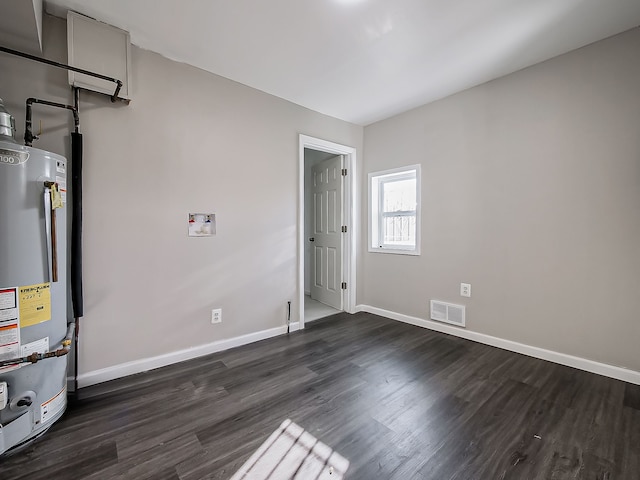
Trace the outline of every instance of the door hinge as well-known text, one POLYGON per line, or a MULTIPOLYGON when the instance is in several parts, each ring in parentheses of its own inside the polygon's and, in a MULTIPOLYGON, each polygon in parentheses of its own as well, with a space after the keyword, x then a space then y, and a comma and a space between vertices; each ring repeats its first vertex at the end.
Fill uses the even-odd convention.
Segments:
POLYGON ((347 288, 347 284, 346 282, 342 282, 341 287, 344 290, 348 289, 347 288))
POLYGON ((344 168, 342 170, 342 176, 347 176, 347 170, 348 169, 344 168))
POLYGON ((346 225, 341 227, 341 232, 343 233, 347 233, 347 227, 346 225))

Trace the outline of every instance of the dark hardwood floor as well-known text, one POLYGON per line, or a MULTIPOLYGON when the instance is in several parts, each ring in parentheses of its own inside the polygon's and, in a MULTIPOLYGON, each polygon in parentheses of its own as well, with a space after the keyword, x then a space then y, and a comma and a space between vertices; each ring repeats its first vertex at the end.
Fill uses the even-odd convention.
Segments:
POLYGON ((640 480, 640 387, 360 312, 356 315, 340 314, 311 323, 306 330, 81 390, 83 396, 48 433, 22 452, 0 460, 0 479, 140 479, 170 480, 228 479, 286 417, 291 419, 351 461, 346 479, 458 479, 541 479, 640 480))

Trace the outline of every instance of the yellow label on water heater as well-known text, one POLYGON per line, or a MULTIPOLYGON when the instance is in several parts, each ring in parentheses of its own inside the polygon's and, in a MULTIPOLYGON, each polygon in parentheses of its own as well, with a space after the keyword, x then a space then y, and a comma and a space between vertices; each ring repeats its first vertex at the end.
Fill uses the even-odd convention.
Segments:
POLYGON ((19 287, 19 315, 21 328, 41 323, 51 319, 51 296, 49 283, 43 283, 34 285, 19 287))

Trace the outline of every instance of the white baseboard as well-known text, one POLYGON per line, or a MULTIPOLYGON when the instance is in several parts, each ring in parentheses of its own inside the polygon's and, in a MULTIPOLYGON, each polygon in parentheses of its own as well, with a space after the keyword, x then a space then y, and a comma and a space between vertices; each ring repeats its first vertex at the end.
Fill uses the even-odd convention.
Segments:
MULTIPOLYGON (((283 326, 222 340, 153 357, 133 361, 85 373, 78 375, 78 384, 80 388, 89 386, 172 364, 244 345, 287 333, 287 325, 283 326)), ((291 322, 290 327, 291 332, 299 330, 299 322, 291 322)))
POLYGON ((499 348, 552 362, 635 384, 640 386, 640 372, 624 368, 553 351, 475 332, 467 329, 439 323, 434 321, 406 315, 367 305, 356 305, 356 311, 361 312, 363 311, 417 326, 463 338, 499 348))
MULTIPOLYGON (((290 332, 294 332, 295 331, 300 330, 300 323, 298 322, 291 322, 290 325, 290 332)), ((285 332, 283 333, 286 333, 286 329, 285 327, 285 332)))

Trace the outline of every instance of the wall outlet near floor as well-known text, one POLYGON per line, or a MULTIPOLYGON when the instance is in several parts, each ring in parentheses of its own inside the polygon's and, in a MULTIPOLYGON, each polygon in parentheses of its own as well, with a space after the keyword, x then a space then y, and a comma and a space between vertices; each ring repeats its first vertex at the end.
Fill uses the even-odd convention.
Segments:
POLYGON ((212 324, 221 323, 222 321, 222 309, 220 308, 218 309, 212 309, 211 314, 211 322, 212 324))
POLYGON ((464 283, 460 283, 460 295, 464 297, 471 297, 471 284, 464 283))

